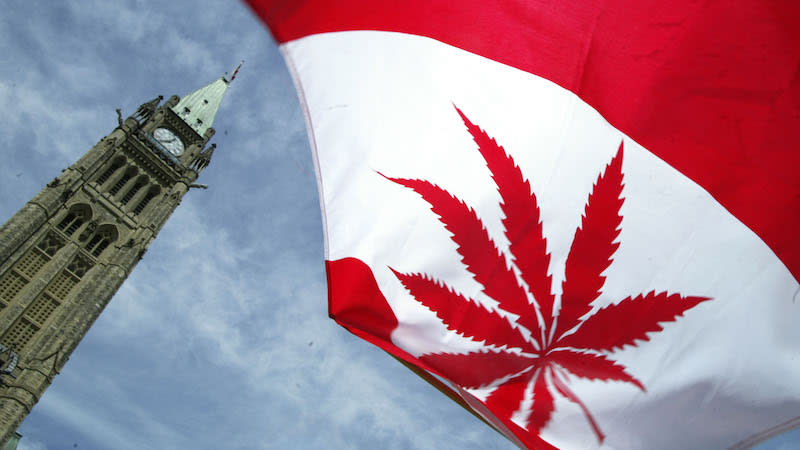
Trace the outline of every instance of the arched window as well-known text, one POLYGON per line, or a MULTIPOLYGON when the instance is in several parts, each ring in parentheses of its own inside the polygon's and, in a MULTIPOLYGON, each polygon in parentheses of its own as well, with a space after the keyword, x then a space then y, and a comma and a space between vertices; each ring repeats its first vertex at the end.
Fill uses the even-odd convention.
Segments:
POLYGON ((160 188, 157 186, 151 186, 147 193, 141 200, 134 209, 134 214, 139 214, 142 212, 152 199, 156 197, 160 192, 160 188))
POLYGON ((99 257, 102 252, 112 243, 117 239, 118 235, 116 228, 113 225, 107 224, 99 226, 95 234, 88 242, 84 248, 95 257, 99 257))
POLYGON ((70 236, 76 232, 80 227, 90 219, 92 215, 90 206, 83 204, 74 204, 69 210, 64 218, 58 223, 57 228, 62 231, 67 235, 70 236))
POLYGON ((102 172, 100 176, 95 180, 98 185, 102 185, 104 183, 120 168, 124 165, 124 158, 118 157, 112 162, 104 172, 102 172))
POLYGON ((135 184, 128 190, 122 198, 121 203, 126 206, 130 200, 145 186, 148 184, 148 180, 146 176, 142 176, 137 179, 135 184))
POLYGON ((134 177, 135 177, 137 173, 137 169, 133 167, 129 167, 126 171, 124 175, 113 185, 109 191, 112 195, 116 195, 125 185, 129 181, 134 177))

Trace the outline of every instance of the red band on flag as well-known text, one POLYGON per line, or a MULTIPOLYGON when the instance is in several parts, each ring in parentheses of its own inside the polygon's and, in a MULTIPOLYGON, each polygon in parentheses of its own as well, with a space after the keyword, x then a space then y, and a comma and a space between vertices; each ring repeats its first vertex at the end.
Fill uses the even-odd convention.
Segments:
POLYGON ((765 241, 800 281, 800 242, 795 238, 800 225, 800 96, 800 2, 749 0, 734 2, 715 2, 632 0, 587 1, 568 6, 558 3, 466 0, 458 1, 409 0, 402 2, 377 2, 366 0, 308 0, 304 1, 248 0, 281 43, 318 33, 353 30, 395 31, 429 37, 551 80, 581 97, 616 127, 706 189, 719 202, 765 241))

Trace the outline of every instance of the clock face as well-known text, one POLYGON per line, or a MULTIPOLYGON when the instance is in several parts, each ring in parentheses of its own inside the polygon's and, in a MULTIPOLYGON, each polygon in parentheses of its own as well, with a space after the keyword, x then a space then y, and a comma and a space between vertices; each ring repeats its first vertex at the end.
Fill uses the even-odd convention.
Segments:
POLYGON ((175 156, 179 156, 183 154, 184 150, 184 144, 176 134, 170 130, 165 128, 156 128, 153 133, 153 137, 165 148, 172 154, 175 156))

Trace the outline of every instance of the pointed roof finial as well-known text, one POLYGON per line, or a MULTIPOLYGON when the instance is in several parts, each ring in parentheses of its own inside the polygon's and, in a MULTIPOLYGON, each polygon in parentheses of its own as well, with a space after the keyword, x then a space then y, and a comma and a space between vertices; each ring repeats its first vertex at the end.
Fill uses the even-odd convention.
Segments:
POLYGON ((228 81, 229 83, 233 81, 236 77, 237 74, 244 62, 244 60, 242 60, 237 66, 233 72, 233 73, 229 81, 228 81))

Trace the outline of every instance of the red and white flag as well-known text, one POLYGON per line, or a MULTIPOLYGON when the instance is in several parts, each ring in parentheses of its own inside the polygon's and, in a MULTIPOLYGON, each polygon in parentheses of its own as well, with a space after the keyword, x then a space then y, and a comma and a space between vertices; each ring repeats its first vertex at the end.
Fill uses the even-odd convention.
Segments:
POLYGON ((594 0, 581 2, 445 0, 248 0, 280 44, 304 107, 316 165, 325 231, 330 315, 352 332, 446 382, 478 414, 519 445, 534 448, 713 448, 745 446, 800 424, 800 20, 800 4, 792 1, 594 0))

